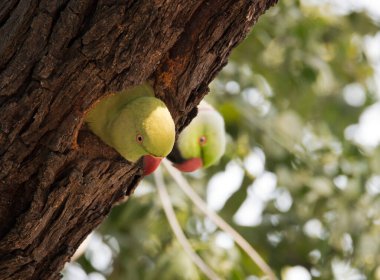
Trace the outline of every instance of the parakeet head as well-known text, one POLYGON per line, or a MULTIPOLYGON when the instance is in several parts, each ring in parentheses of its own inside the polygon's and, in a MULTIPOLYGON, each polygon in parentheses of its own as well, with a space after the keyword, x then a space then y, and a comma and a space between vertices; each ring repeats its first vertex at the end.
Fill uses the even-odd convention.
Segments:
POLYGON ((206 168, 212 165, 218 161, 224 153, 226 144, 224 121, 221 115, 216 110, 206 103, 202 102, 199 107, 198 114, 186 128, 180 133, 177 143, 177 147, 182 157, 186 161, 174 164, 179 170, 186 172, 191 172, 202 167, 206 168))
POLYGON ((135 162, 142 156, 147 156, 147 159, 144 159, 144 166, 150 170, 145 170, 145 174, 151 173, 158 166, 160 159, 169 154, 173 147, 175 139, 175 125, 173 120, 169 111, 163 102, 155 97, 148 96, 137 98, 128 103, 120 112, 120 113, 110 125, 112 146, 125 158, 131 162, 135 162))

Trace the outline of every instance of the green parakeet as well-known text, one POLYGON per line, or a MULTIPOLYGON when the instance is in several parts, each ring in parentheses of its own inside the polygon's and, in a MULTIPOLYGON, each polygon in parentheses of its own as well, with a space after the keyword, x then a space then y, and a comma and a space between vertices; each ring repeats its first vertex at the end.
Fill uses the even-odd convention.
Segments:
POLYGON ((144 156, 144 175, 152 173, 158 166, 162 158, 169 154, 173 147, 175 139, 175 125, 170 113, 165 104, 160 100, 154 96, 153 89, 147 85, 140 85, 128 90, 110 95, 102 99, 95 104, 86 115, 85 120, 88 124, 90 129, 107 144, 112 147, 123 157, 129 161, 136 162, 140 157, 144 156))
POLYGON ((186 128, 181 133, 172 152, 170 153, 168 157, 174 164, 176 168, 184 172, 192 172, 202 167, 206 168, 216 163, 225 152, 226 140, 224 121, 223 117, 210 105, 203 100, 198 107, 198 114, 186 128))

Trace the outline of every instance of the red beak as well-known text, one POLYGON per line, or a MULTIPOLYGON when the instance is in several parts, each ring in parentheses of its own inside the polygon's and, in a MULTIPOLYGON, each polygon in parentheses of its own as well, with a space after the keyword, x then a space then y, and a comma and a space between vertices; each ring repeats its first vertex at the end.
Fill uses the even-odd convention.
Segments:
POLYGON ((145 176, 150 174, 154 172, 157 169, 161 162, 162 158, 158 157, 156 157, 149 155, 147 155, 143 157, 143 166, 144 174, 145 176))
POLYGON ((192 172, 202 167, 203 165, 203 163, 201 159, 199 158, 193 158, 188 160, 187 160, 184 162, 176 164, 173 164, 173 166, 183 172, 192 172))

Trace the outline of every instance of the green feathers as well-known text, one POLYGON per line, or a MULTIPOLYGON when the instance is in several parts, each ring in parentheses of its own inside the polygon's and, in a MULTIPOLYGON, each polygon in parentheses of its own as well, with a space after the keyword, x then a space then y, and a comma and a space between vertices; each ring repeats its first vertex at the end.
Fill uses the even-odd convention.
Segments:
POLYGON ((198 106, 198 114, 186 128, 181 133, 177 142, 177 147, 181 155, 185 162, 176 165, 177 168, 183 171, 192 171, 202 167, 206 168, 216 163, 224 153, 226 144, 225 130, 223 117, 212 107, 204 101, 198 106), (201 166, 196 166, 200 164, 194 159, 201 159, 201 166))
MULTIPOLYGON (((155 97, 152 88, 146 85, 141 85, 128 90, 110 95, 102 99, 87 113, 85 120, 88 124, 89 128, 107 144, 115 149, 122 156, 129 161, 134 162, 144 155, 143 167, 145 175, 152 173, 158 166, 162 158, 166 156, 172 151, 175 139, 175 125, 170 113, 164 103, 155 97)), ((216 163, 225 151, 226 142, 223 118, 217 111, 205 102, 201 102, 198 114, 193 120, 190 125, 183 130, 178 139, 176 147, 180 154, 179 161, 174 161, 177 168, 186 172, 190 172, 202 167, 208 167, 216 163)))
POLYGON ((160 100, 154 97, 153 90, 148 85, 141 85, 128 90, 110 95, 100 100, 87 114, 85 120, 88 124, 91 130, 107 144, 112 147, 117 151, 126 159, 132 162, 137 161, 141 156, 148 155, 156 157, 164 157, 172 150, 175 139, 175 125, 170 113, 164 103, 160 100))

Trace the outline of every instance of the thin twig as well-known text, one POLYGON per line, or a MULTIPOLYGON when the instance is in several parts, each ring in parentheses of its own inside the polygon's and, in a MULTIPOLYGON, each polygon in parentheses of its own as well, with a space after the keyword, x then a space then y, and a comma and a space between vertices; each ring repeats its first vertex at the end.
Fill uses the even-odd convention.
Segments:
POLYGON ((212 221, 219 227, 231 236, 235 241, 248 255, 257 266, 268 276, 270 280, 275 280, 277 278, 272 270, 269 266, 252 246, 235 230, 226 222, 215 212, 207 207, 206 203, 205 203, 191 187, 187 181, 182 174, 173 167, 171 165, 168 160, 164 159, 163 164, 178 185, 186 194, 201 211, 212 221))
POLYGON ((214 280, 222 280, 218 276, 194 251, 182 230, 176 217, 172 206, 170 198, 166 189, 161 170, 159 167, 154 174, 154 177, 165 214, 172 229, 176 237, 186 253, 187 253, 193 262, 209 279, 214 280))

